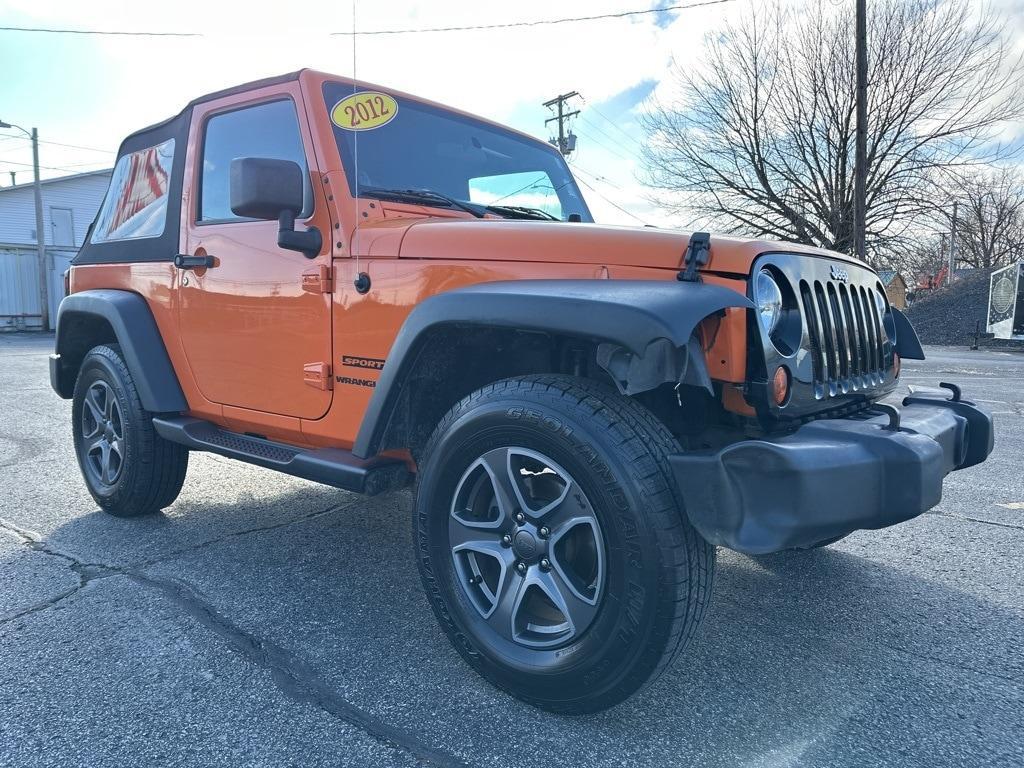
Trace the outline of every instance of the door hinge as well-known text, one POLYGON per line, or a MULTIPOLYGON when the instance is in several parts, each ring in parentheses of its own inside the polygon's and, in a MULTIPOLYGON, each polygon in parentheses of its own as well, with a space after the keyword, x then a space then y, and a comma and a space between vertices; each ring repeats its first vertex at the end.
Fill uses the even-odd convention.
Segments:
POLYGON ((303 368, 304 383, 319 390, 324 391, 333 389, 333 380, 331 374, 331 368, 330 364, 324 362, 306 363, 303 368))
POLYGON ((323 294, 324 293, 331 293, 333 289, 331 267, 324 265, 319 265, 311 269, 304 271, 302 275, 302 290, 306 292, 323 294))

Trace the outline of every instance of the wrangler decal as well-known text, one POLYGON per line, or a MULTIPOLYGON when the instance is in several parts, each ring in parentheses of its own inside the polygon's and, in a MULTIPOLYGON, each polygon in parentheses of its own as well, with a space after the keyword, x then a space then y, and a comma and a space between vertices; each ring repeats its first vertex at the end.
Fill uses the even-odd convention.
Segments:
POLYGON ((336 376, 336 382, 342 384, 348 384, 352 385, 372 388, 376 387, 376 381, 371 379, 363 379, 344 376, 336 376))

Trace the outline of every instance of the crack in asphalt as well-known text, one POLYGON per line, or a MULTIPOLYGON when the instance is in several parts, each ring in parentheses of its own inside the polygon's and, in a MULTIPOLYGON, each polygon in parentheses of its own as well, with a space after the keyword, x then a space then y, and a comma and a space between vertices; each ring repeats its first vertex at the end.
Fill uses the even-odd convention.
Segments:
POLYGON ((252 663, 270 673, 279 690, 296 702, 313 705, 354 726, 385 745, 405 751, 427 764, 441 767, 468 766, 465 762, 428 744, 412 734, 385 722, 348 702, 303 661, 278 644, 245 631, 222 614, 185 584, 176 580, 153 578, 134 571, 129 576, 140 584, 157 590, 200 624, 220 637, 252 663))
POLYGON ((29 550, 63 560, 79 578, 79 584, 33 606, 0 618, 0 626, 56 606, 83 590, 95 580, 118 576, 128 578, 140 586, 156 591, 206 629, 219 637, 256 667, 268 673, 278 689, 286 696, 297 703, 314 706, 358 729, 382 745, 409 754, 420 763, 441 768, 466 768, 469 764, 453 755, 436 748, 410 732, 389 724, 351 703, 335 690, 305 662, 280 645, 242 629, 182 581, 151 576, 141 570, 170 558, 236 537, 268 531, 313 519, 350 505, 333 505, 328 508, 280 523, 234 532, 161 557, 127 566, 83 562, 76 557, 53 547, 36 534, 0 517, 0 529, 12 535, 29 550))
POLYGON ((939 510, 932 510, 928 513, 934 515, 962 521, 972 522, 987 525, 998 527, 1024 531, 1024 525, 1011 523, 1007 523, 977 518, 939 510))
POLYGON ((327 515, 333 512, 343 512, 351 507, 360 503, 356 500, 340 504, 335 504, 326 508, 280 522, 227 533, 221 536, 210 539, 179 549, 170 551, 157 557, 132 563, 125 567, 131 570, 150 567, 189 553, 197 551, 233 539, 257 533, 262 533, 305 522, 327 515))
POLYGON ((5 519, 0 518, 0 529, 9 533, 28 549, 62 560, 68 564, 69 569, 79 577, 78 584, 47 599, 11 614, 0 616, 0 626, 4 625, 38 612, 57 606, 86 587, 94 580, 122 574, 119 569, 104 564, 86 563, 69 554, 53 548, 32 532, 22 528, 5 519))

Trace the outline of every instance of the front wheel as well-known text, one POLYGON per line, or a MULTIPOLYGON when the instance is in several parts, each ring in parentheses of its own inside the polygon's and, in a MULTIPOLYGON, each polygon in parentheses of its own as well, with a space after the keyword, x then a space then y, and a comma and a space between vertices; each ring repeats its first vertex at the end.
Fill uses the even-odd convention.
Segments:
POLYGON ((437 427, 424 453, 416 499, 415 540, 423 584, 443 629, 466 661, 491 682, 538 707, 569 713, 598 711, 617 704, 656 678, 694 634, 710 598, 715 552, 688 524, 668 469, 667 455, 680 449, 672 434, 642 406, 599 384, 563 376, 536 376, 502 381, 480 389, 456 405, 437 427))
POLYGON ((85 357, 80 368, 74 392, 72 409, 74 442, 79 465, 89 491, 95 501, 104 511, 117 516, 130 517, 153 513, 172 503, 181 491, 187 470, 188 450, 157 435, 152 423, 152 414, 143 409, 132 377, 116 345, 94 347, 85 357))

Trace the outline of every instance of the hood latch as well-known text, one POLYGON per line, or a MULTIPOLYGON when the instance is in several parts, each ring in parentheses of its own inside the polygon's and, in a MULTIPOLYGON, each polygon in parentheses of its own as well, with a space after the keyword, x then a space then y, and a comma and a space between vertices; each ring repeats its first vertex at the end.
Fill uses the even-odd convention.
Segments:
POLYGON ((710 235, 706 232, 694 232, 691 236, 683 260, 683 268, 677 275, 677 280, 687 282, 700 282, 698 268, 707 264, 710 259, 710 235))

